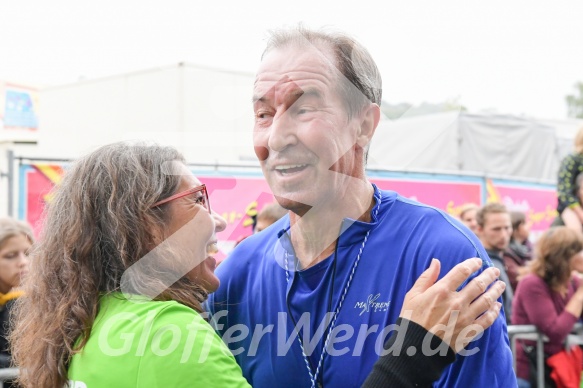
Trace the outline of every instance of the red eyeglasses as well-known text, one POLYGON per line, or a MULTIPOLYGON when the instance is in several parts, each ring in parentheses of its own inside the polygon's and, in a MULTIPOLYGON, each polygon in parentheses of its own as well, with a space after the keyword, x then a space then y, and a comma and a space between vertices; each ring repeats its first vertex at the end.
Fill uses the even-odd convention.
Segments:
POLYGON ((210 203, 205 183, 201 185, 181 192, 180 192, 173 195, 165 199, 159 201, 153 204, 151 208, 157 207, 173 200, 177 199, 193 194, 200 193, 200 195, 196 197, 196 203, 202 206, 210 213, 211 211, 210 203))

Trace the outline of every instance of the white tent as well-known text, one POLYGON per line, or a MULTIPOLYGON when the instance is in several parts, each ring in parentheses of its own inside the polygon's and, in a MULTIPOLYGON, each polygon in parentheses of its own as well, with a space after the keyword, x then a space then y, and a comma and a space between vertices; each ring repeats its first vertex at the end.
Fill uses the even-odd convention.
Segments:
MULTIPOLYGON (((234 72, 186 64, 170 66, 41 89, 40 94, 40 126, 35 138, 39 143, 25 151, 27 156, 66 158, 75 158, 100 145, 120 140, 149 140, 178 147, 190 162, 211 162, 221 164, 232 162, 256 162, 252 140, 253 117, 250 97, 254 78, 252 74, 234 72)), ((473 173, 533 180, 547 183, 554 181, 560 158, 570 151, 574 132, 583 124, 583 120, 545 121, 505 115, 447 112, 390 120, 382 120, 375 134, 369 155, 369 167, 379 166, 385 169, 434 172, 473 173)))
POLYGON ((377 129, 369 153, 369 167, 377 166, 404 171, 420 171, 450 173, 468 173, 517 179, 524 179, 547 183, 555 181, 560 159, 571 150, 572 138, 582 122, 577 120, 559 121, 545 121, 506 115, 488 114, 470 114, 461 112, 447 112, 437 114, 392 120, 382 120, 377 129))
POLYGON ((251 94, 254 75, 181 63, 177 65, 169 66, 41 89, 41 115, 38 146, 26 156, 66 158, 76 158, 100 145, 122 140, 146 140, 177 147, 190 162, 237 161, 242 154, 253 154, 251 130, 253 123, 251 104, 251 94))

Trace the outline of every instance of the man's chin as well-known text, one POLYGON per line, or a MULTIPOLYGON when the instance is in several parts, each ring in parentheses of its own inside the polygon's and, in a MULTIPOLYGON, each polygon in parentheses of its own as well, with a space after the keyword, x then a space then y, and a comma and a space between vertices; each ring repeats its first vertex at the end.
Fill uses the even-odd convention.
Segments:
POLYGON ((281 206, 285 209, 290 211, 300 216, 302 216, 310 210, 312 206, 302 203, 302 202, 277 195, 273 195, 279 204, 281 206))

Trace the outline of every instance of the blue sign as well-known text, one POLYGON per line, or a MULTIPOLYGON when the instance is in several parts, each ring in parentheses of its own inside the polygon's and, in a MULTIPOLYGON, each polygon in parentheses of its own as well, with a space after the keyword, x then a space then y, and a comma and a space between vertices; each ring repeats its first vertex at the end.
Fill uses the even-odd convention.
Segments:
POLYGON ((7 127, 26 128, 37 129, 38 125, 38 120, 30 93, 26 92, 11 90, 6 90, 6 96, 4 114, 4 126, 7 127))

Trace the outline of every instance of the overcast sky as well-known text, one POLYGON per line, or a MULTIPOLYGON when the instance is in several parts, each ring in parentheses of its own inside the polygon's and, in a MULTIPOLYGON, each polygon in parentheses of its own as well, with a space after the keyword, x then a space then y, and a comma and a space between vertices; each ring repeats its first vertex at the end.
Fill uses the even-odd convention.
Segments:
POLYGON ((553 2, 512 0, 483 2, 443 0, 435 1, 343 1, 296 0, 288 2, 265 1, 127 0, 82 1, 78 0, 0 0, 0 80, 37 85, 54 85, 183 62, 251 72, 256 69, 268 29, 302 22, 311 27, 332 26, 353 34, 371 51, 383 75, 384 99, 390 103, 407 102, 415 104, 457 99, 471 111, 491 110, 501 113, 523 114, 541 118, 567 118, 565 95, 572 92, 574 82, 583 80, 583 2, 572 0, 553 2))

